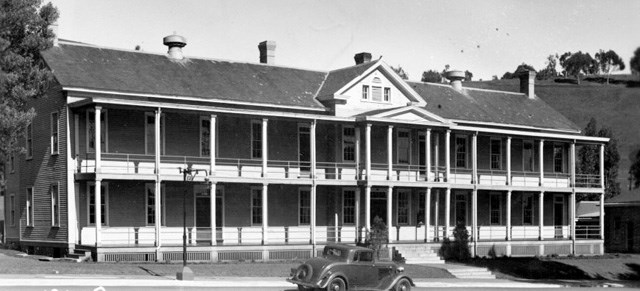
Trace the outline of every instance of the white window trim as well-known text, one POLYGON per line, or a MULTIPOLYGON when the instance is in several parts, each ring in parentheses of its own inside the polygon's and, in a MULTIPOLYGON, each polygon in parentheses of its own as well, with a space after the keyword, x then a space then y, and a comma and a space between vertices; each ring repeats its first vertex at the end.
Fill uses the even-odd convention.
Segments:
POLYGON ((341 140, 342 146, 342 152, 341 150, 342 155, 341 156, 342 162, 355 162, 356 158, 355 153, 356 155, 356 144, 355 127, 350 125, 342 125, 342 142, 341 140), (345 142, 348 141, 352 142, 354 149, 354 159, 352 160, 346 160, 344 159, 345 151, 345 142), (354 136, 346 136, 344 132, 346 128, 348 128, 353 129, 354 133, 354 136))
POLYGON ((372 98, 370 98, 371 92, 370 85, 362 85, 361 96, 361 100, 364 100, 371 101, 372 98))
POLYGON ((470 161, 469 154, 470 151, 469 146, 469 136, 467 135, 460 134, 456 134, 454 138, 454 167, 456 168, 460 168, 460 167, 457 166, 458 157, 457 144, 457 140, 460 138, 464 139, 465 149, 465 161, 464 159, 465 164, 462 168, 467 169, 469 168, 469 159, 470 161))
POLYGON ((493 226, 494 225, 502 225, 503 221, 503 196, 501 193, 497 192, 492 192, 490 193, 489 210, 489 224, 493 226), (491 207, 491 200, 496 198, 493 197, 497 197, 498 201, 498 209, 497 209, 499 214, 498 223, 492 223, 491 219, 491 215, 493 210, 491 207))
MULTIPOLYGON (((105 144, 104 149, 101 149, 106 153, 108 153, 109 138, 108 131, 108 118, 107 109, 103 108, 101 111, 101 116, 104 116, 104 133, 101 129, 101 133, 104 134, 104 142, 105 144)), ((88 125, 91 119, 89 113, 92 112, 95 114, 95 110, 94 109, 91 109, 87 110, 85 127, 86 151, 87 153, 91 153, 95 152, 95 149, 91 149, 89 145, 90 142, 89 137, 89 127, 88 125)), ((146 125, 146 121, 145 119, 145 123, 146 125)), ((146 138, 146 133, 145 136, 146 138)))
POLYGON ((262 151, 262 145, 264 142, 262 139, 262 120, 258 120, 254 119, 255 120, 251 120, 250 129, 250 155, 251 159, 257 160, 261 160, 264 155, 262 151), (254 157, 253 152, 254 154, 254 124, 258 124, 260 129, 261 129, 260 138, 260 153, 261 151, 260 157, 254 157))
POLYGON ((35 188, 33 186, 31 187, 27 187, 26 190, 26 202, 27 216, 26 214, 27 222, 27 226, 29 227, 33 227, 34 225, 35 212, 34 203, 34 199, 35 197, 34 192, 35 188), (31 192, 28 191, 31 190, 31 192))
MULTIPOLYGON (((148 222, 149 208, 148 199, 147 194, 148 196, 148 191, 146 190, 150 187, 154 192, 153 192, 155 196, 155 184, 156 183, 145 183, 145 215, 144 219, 146 227, 147 226, 155 226, 155 223, 152 224, 148 222)), ((165 186, 163 183, 161 186, 161 222, 161 226, 166 226, 166 195, 165 186)))
POLYGON ((397 192, 396 198, 395 209, 395 220, 397 225, 410 225, 411 223, 411 216, 412 218, 411 207, 412 203, 411 202, 411 191, 408 189, 399 189, 397 192), (399 207, 400 197, 400 193, 407 195, 407 222, 400 223, 399 219, 400 205, 399 207))
POLYGON ((51 217, 51 226, 54 227, 60 227, 61 223, 60 217, 61 215, 60 194, 60 184, 59 182, 55 182, 50 185, 49 191, 50 195, 51 217), (56 221, 55 213, 54 209, 57 208, 57 224, 55 223, 56 221), (53 198, 55 194, 56 199, 56 204, 54 208, 54 200, 53 198), (55 186, 56 192, 56 194, 52 190, 53 186, 55 186))
POLYGON ((14 226, 16 225, 15 220, 16 222, 15 215, 16 209, 16 205, 15 194, 11 193, 12 194, 9 194, 9 217, 10 215, 9 224, 10 226, 14 226))
POLYGON ((356 200, 357 190, 354 188, 344 188, 342 191, 342 205, 341 209, 342 215, 341 219, 342 225, 355 225, 356 220, 357 222, 357 217, 358 213, 356 213, 357 205, 356 206, 357 201, 356 200), (351 192, 352 190, 354 197, 354 203, 353 208, 354 218, 353 216, 354 222, 346 223, 344 217, 345 219, 345 194, 347 191, 351 192))
POLYGON ((410 165, 412 164, 412 155, 411 130, 407 129, 398 129, 396 132, 396 162, 397 164, 410 165), (407 140, 408 150, 407 148, 408 154, 408 159, 407 163, 401 163, 399 157, 400 159, 400 148, 399 146, 400 136, 399 136, 401 132, 403 133, 407 133, 407 140))
POLYGON ((25 140, 26 156, 26 160, 31 160, 33 157, 34 146, 33 141, 33 122, 32 122, 27 125, 27 127, 25 133, 25 140))
POLYGON ((60 125, 59 127, 60 119, 60 115, 58 111, 56 111, 51 113, 50 140, 50 145, 51 155, 58 155, 60 150, 59 146, 60 144, 60 125), (56 149, 54 152, 54 129, 57 136, 56 140, 55 149, 56 149), (55 125, 54 122, 54 114, 55 116, 55 125))
POLYGON ((490 152, 489 167, 492 170, 502 170, 503 168, 503 140, 500 138, 496 138, 492 137, 491 139, 490 137, 489 152, 490 152), (498 168, 493 168, 492 165, 492 159, 491 159, 494 153, 492 151, 492 143, 496 140, 499 144, 499 152, 497 153, 498 159, 498 168))
POLYGON ((553 168, 553 172, 556 173, 566 173, 565 154, 565 152, 563 144, 558 143, 554 143, 552 149, 553 168), (556 148, 560 148, 560 151, 562 155, 561 162, 561 171, 557 172, 556 169, 555 150, 556 148))
POLYGON ((535 215, 536 213, 535 209, 536 207, 535 198, 533 194, 531 193, 523 193, 522 201, 521 206, 522 204, 522 224, 525 225, 535 225, 536 219, 535 215), (527 198, 527 197, 531 197, 531 223, 526 223, 525 220, 525 202, 527 198))
POLYGON ((391 87, 383 87, 383 102, 390 103, 391 101, 391 87), (386 95, 386 92, 388 92, 388 95, 386 95))
MULTIPOLYGON (((108 182, 101 182, 101 187, 103 187, 105 191, 101 191, 101 196, 105 201, 105 209, 104 213, 105 221, 101 221, 103 226, 109 226, 109 191, 108 182)), ((87 192, 86 190, 87 196, 86 202, 87 218, 87 226, 95 226, 95 223, 90 223, 90 209, 91 189, 95 187, 95 182, 88 182, 87 185, 87 192)), ((97 202, 95 207, 98 207, 97 202)))
POLYGON ((263 187, 254 186, 250 188, 250 206, 251 204, 249 216, 250 216, 250 222, 251 226, 262 226, 262 222, 264 222, 264 217, 262 217, 263 209, 262 209, 264 202, 263 200, 262 202, 262 195, 263 187), (260 225, 253 222, 253 211, 254 207, 253 200, 253 196, 255 191, 259 191, 258 192, 260 196, 260 199, 262 203, 260 206, 260 211, 261 221, 260 225))
POLYGON ((297 206, 298 212, 298 226, 307 226, 311 224, 311 188, 307 187, 302 187, 298 189, 298 208, 297 206), (309 211, 309 223, 302 223, 301 220, 301 211, 302 205, 301 205, 303 192, 306 192, 304 191, 308 192, 309 198, 309 206, 308 204, 309 211))
POLYGON ((458 219, 457 216, 457 202, 460 201, 464 201, 465 205, 465 226, 469 226, 469 219, 470 221, 469 212, 469 194, 463 191, 455 191, 454 194, 454 207, 453 211, 454 217, 454 228, 457 224, 458 219), (458 200, 458 195, 463 195, 464 199, 460 200, 458 200))
POLYGON ((535 161, 536 163, 535 156, 535 145, 533 140, 523 140, 522 147, 522 168, 523 172, 535 172, 535 161), (531 168, 526 170, 525 165, 526 165, 525 160, 525 144, 527 144, 528 143, 532 144, 531 145, 531 155, 532 159, 531 164, 531 168))
MULTIPOLYGON (((166 129, 165 114, 161 112, 160 123, 160 142, 161 144, 160 155, 165 155, 166 151, 165 150, 165 143, 166 139, 165 136, 166 129)), ((144 130, 145 142, 144 146, 145 150, 145 155, 151 155, 148 151, 148 145, 149 141, 147 136, 147 132, 149 125, 147 121, 148 116, 154 116, 154 143, 155 141, 155 112, 145 112, 144 124, 145 128, 144 130)), ((106 115, 105 117, 105 123, 106 121, 106 115)))
POLYGON ((553 224, 555 225, 555 204, 562 204, 562 210, 563 208, 562 215, 562 225, 565 225, 567 222, 567 214, 565 210, 565 205, 566 198, 565 200, 565 195, 561 194, 554 194, 553 197, 553 205, 554 207, 552 213, 553 224), (561 197, 560 201, 555 200, 559 197, 560 199, 561 197))

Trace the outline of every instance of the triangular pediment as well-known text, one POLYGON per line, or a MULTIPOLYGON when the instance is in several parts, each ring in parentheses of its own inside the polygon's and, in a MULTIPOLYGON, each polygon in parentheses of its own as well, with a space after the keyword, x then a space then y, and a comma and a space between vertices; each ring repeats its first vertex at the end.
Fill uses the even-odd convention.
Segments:
POLYGON ((360 116, 370 120, 375 120, 391 122, 408 123, 430 123, 447 124, 451 122, 437 115, 432 113, 421 107, 413 105, 409 105, 407 106, 383 110, 361 113, 360 116))

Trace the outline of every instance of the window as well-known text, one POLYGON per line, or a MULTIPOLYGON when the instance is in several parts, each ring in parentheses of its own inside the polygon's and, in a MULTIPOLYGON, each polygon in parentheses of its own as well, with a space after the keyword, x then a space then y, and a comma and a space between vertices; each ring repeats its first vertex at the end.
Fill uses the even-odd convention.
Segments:
POLYGON ((524 195, 523 193, 523 200, 522 204, 523 210, 523 224, 526 225, 531 225, 533 224, 534 216, 534 199, 533 194, 529 193, 525 193, 524 195))
POLYGON ((418 210, 417 214, 416 221, 418 225, 423 224, 425 224, 425 199, 426 193, 424 192, 420 192, 419 195, 418 200, 419 198, 418 205, 418 210))
POLYGON ((262 158, 262 126, 261 121, 257 120, 253 120, 251 124, 251 144, 252 148, 251 157, 257 159, 262 158))
POLYGON ((26 207, 27 213, 26 217, 27 221, 27 226, 34 226, 34 188, 29 186, 26 190, 26 207))
POLYGON ((343 193, 343 198, 342 202, 343 202, 342 208, 343 214, 343 225, 350 224, 355 224, 355 205, 356 207, 355 198, 355 192, 356 191, 348 189, 350 190, 344 190, 343 193))
POLYGON ((384 90, 384 100, 385 102, 389 102, 390 101, 391 93, 391 89, 389 87, 385 87, 384 90))
POLYGON ((33 156, 33 129, 32 124, 28 124, 26 130, 26 146, 25 144, 26 150, 26 157, 27 159, 31 159, 33 156))
POLYGON ((501 225, 502 223, 502 195, 499 193, 491 193, 490 196, 490 224, 493 225, 501 225))
MULTIPOLYGON (((100 217, 101 225, 109 225, 108 206, 108 184, 102 181, 101 186, 101 198, 100 207, 101 213, 100 217)), ((88 187, 87 194, 88 192, 88 197, 87 201, 88 205, 88 214, 87 216, 89 225, 95 225, 96 204, 95 197, 95 183, 90 183, 86 186, 88 187)), ((155 218, 154 216, 152 224, 155 218)))
POLYGON ((523 171, 527 171, 531 172, 534 171, 534 166, 533 145, 533 141, 529 140, 525 140, 524 142, 523 140, 523 171))
POLYGON ((383 97, 382 94, 382 87, 377 86, 373 86, 372 89, 372 101, 376 101, 381 102, 383 97))
POLYGON ((59 152, 59 116, 57 112, 53 112, 51 115, 51 134, 50 141, 51 153, 52 155, 60 153, 59 152))
MULTIPOLYGON (((145 112, 145 150, 147 155, 155 155, 155 112, 145 112)), ((161 155, 165 154, 165 115, 161 113, 160 124, 160 153, 161 155)))
POLYGON ((498 139, 491 139, 490 142, 490 152, 491 158, 490 156, 491 169, 495 169, 498 170, 502 168, 502 140, 498 139))
POLYGON ((410 134, 408 130, 399 130, 397 133, 397 162, 400 164, 408 164, 410 161, 410 147, 409 136, 410 134))
MULTIPOLYGON (((86 122, 87 126, 87 152, 95 152, 95 111, 90 109, 87 113, 87 120, 86 122)), ((101 129, 100 127, 101 134, 100 138, 101 144, 101 152, 108 152, 107 148, 108 146, 108 125, 107 110, 101 110, 100 119, 101 129)))
POLYGON ((251 191, 251 221, 252 225, 261 225, 262 223, 262 189, 260 188, 252 188, 251 191))
POLYGON ((343 126, 343 137, 342 141, 343 155, 343 161, 355 161, 355 128, 350 126, 343 126))
POLYGON ((559 173, 563 173, 564 171, 564 153, 563 146, 561 145, 554 145, 553 149, 554 167, 554 172, 559 173))
POLYGON ((466 168, 467 166, 467 136, 456 136, 455 141, 456 167, 462 168, 466 168))
POLYGON ((311 218, 310 212, 311 208, 310 207, 310 199, 311 193, 309 189, 300 189, 299 192, 299 225, 309 225, 310 223, 310 216, 311 218))
POLYGON ((200 156, 205 157, 210 156, 210 121, 209 117, 202 116, 200 119, 200 156))
MULTIPOLYGON (((145 183, 146 201, 146 214, 147 218, 146 221, 147 225, 155 225, 155 184, 153 183, 145 183)), ((164 185, 162 185, 161 190, 160 200, 161 218, 161 225, 166 225, 165 204, 165 192, 164 185)))
POLYGON ((362 100, 368 100, 369 98, 369 86, 367 85, 363 85, 362 90, 362 100))
POLYGON ((58 183, 55 183, 50 186, 51 208, 51 218, 52 226, 56 227, 60 226, 60 202, 59 187, 58 183))
POLYGON ((9 225, 11 226, 15 226, 15 211, 16 207, 15 202, 15 194, 10 194, 9 199, 9 211, 10 215, 9 220, 9 225))
POLYGON ((373 260, 373 252, 369 251, 360 251, 356 253, 354 257, 354 261, 361 262, 372 262, 373 260))
POLYGON ((397 223, 400 224, 408 224, 410 215, 409 213, 410 197, 410 192, 406 190, 401 190, 396 194, 398 194, 397 205, 397 223))
POLYGON ((467 220, 467 197, 466 193, 455 194, 455 220, 456 224, 464 223, 464 224, 468 225, 467 220))

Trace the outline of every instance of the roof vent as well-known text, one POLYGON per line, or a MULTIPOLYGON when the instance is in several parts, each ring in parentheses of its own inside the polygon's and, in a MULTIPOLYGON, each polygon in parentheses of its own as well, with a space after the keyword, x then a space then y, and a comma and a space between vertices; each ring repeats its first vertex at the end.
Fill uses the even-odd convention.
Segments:
POLYGON ((371 53, 365 52, 360 52, 362 53, 355 54, 354 58, 356 65, 357 65, 370 62, 372 58, 372 57, 371 53))
POLYGON ((518 76, 520 80, 520 92, 525 94, 530 99, 534 99, 535 97, 535 84, 536 72, 532 70, 524 70, 520 72, 519 71, 518 76))
POLYGON ((456 70, 446 71, 446 78, 451 81, 451 86, 455 89, 459 91, 463 90, 462 89, 462 82, 465 78, 465 72, 456 70))
POLYGON ((275 63, 275 54, 276 42, 274 41, 264 41, 259 43, 258 47, 260 52, 260 63, 272 65, 276 64, 275 63))
POLYGON ((170 35, 163 38, 163 44, 167 46, 168 46, 169 50, 168 49, 168 54, 170 58, 178 60, 182 60, 184 57, 182 51, 182 47, 186 46, 186 39, 182 36, 174 34, 170 35))

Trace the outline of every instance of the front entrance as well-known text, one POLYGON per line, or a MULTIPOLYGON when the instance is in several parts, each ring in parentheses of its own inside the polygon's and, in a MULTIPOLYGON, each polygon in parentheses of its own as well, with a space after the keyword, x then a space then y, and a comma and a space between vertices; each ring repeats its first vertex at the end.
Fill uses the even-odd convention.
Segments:
POLYGON ((384 223, 388 225, 387 214, 387 200, 386 195, 387 195, 386 191, 371 191, 371 205, 370 220, 373 225, 374 219, 376 216, 381 218, 384 223))
MULTIPOLYGON (((212 238, 211 233, 211 209, 209 189, 201 186, 196 186, 195 191, 195 219, 197 231, 197 243, 210 243, 212 238)), ((218 243, 222 242, 222 236, 221 229, 224 224, 223 218, 224 218, 223 208, 224 203, 221 189, 217 186, 216 193, 216 239, 218 243)))
POLYGON ((553 217, 555 229, 555 238, 563 238, 563 234, 564 216, 565 213, 564 208, 564 196, 560 194, 554 195, 553 217))

